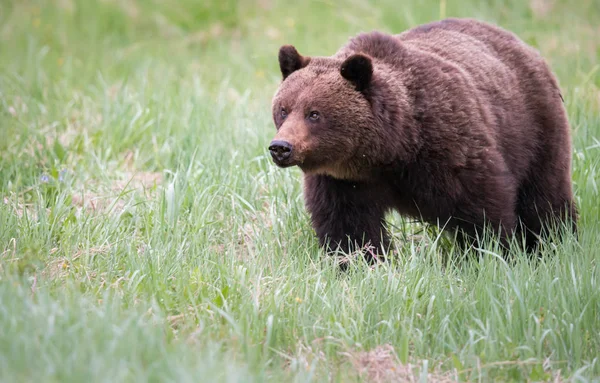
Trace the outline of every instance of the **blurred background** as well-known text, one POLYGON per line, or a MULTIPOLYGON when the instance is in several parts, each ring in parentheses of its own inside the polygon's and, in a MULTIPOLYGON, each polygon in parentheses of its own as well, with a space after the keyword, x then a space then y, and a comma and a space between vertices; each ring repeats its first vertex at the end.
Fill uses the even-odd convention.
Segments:
MULTIPOLYGON (((220 1, 86 0, 5 1, 0 6, 0 66, 5 138, 0 145, 5 162, 8 152, 17 156, 28 134, 62 137, 63 148, 72 162, 88 148, 105 161, 121 161, 128 150, 134 152, 128 159, 145 168, 173 167, 185 153, 191 154, 196 147, 209 158, 230 155, 233 147, 244 156, 259 155, 273 129, 269 119, 270 100, 280 78, 277 63, 277 51, 281 44, 294 44, 301 53, 309 55, 331 55, 354 34, 376 29, 396 34, 413 26, 445 17, 472 17, 495 23, 516 33, 525 41, 541 51, 557 74, 569 102, 573 102, 575 90, 595 93, 600 83, 597 67, 600 54, 600 2, 596 0, 476 0, 421 0, 406 2, 353 0, 342 2, 327 1, 227 0, 220 1), (74 136, 83 129, 87 135, 85 143, 74 136), (241 101, 244 111, 231 112, 241 101), (19 117, 19 123, 5 117, 19 117), (25 105, 31 113, 22 113, 25 105)), ((6 164, 1 172, 4 180, 16 177, 6 174, 6 164)), ((34 158, 20 158, 26 164, 34 158)))

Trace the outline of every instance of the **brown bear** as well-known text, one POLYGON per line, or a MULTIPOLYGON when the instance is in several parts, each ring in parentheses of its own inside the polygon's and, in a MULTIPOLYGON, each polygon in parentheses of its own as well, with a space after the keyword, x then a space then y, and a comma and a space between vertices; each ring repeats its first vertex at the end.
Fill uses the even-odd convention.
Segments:
POLYGON ((470 243, 486 228, 491 228, 505 245, 519 233, 529 250, 536 245, 540 234, 552 225, 568 223, 574 228, 577 215, 572 193, 570 128, 557 81, 540 55, 511 33, 493 25, 470 19, 447 19, 417 27, 397 35, 375 32, 358 34, 331 57, 306 57, 289 44, 280 48, 279 63, 283 79, 272 101, 272 113, 277 132, 269 147, 274 162, 281 167, 298 166, 303 171, 305 203, 321 245, 330 250, 352 251, 357 246, 372 245, 380 255, 385 253, 389 240, 384 225, 384 214, 390 210, 453 230, 461 241, 470 243))

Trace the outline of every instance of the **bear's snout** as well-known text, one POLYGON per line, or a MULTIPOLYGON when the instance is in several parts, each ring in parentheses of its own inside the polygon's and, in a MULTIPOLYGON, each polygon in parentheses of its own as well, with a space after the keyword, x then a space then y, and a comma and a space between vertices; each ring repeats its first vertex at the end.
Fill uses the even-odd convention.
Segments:
POLYGON ((269 150, 274 161, 278 166, 284 166, 288 163, 292 153, 293 145, 287 141, 279 140, 273 140, 269 146, 269 150))

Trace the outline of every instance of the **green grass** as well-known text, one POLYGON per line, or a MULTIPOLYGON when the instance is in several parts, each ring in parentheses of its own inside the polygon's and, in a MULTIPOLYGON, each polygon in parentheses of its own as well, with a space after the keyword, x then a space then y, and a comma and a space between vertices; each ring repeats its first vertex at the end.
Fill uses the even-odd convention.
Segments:
POLYGON ((207 5, 192 1, 29 0, 0 3, 0 368, 0 381, 353 381, 379 378, 378 373, 398 374, 410 363, 417 378, 476 380, 600 380, 600 191, 600 8, 596 0, 531 2, 552 5, 547 12, 521 0, 422 0, 413 2, 352 0, 341 6, 333 2, 225 1, 207 5), (305 55, 330 55, 353 34, 374 29, 396 32, 443 16, 468 16, 494 22, 513 31, 542 52, 560 79, 574 135, 574 184, 581 215, 579 237, 544 245, 545 258, 532 264, 519 252, 510 266, 494 254, 493 242, 473 259, 464 262, 448 240, 392 214, 389 219, 400 255, 389 264, 371 269, 359 262, 343 275, 319 249, 303 205, 299 170, 274 168, 265 149, 274 132, 269 103, 280 79, 276 57, 279 46, 291 42, 305 55), (394 358, 384 351, 391 344, 394 358))

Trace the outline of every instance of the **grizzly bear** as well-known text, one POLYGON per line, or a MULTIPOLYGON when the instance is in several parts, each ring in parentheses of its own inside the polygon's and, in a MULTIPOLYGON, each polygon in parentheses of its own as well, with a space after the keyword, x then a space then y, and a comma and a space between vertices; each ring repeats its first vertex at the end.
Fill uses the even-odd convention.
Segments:
POLYGON ((390 239, 384 225, 384 214, 393 209, 401 214, 452 230, 462 244, 470 244, 488 227, 505 246, 518 235, 517 242, 532 250, 544 230, 567 223, 575 230, 577 215, 572 193, 570 128, 557 81, 542 57, 513 34, 496 26, 470 19, 446 19, 417 27, 396 35, 375 32, 358 34, 331 57, 304 57, 291 45, 281 46, 278 59, 283 79, 272 101, 272 113, 277 132, 268 149, 276 165, 283 167, 297 166, 303 171, 305 203, 321 245, 329 251, 340 250, 346 253, 370 245, 380 254, 385 254, 390 239))

